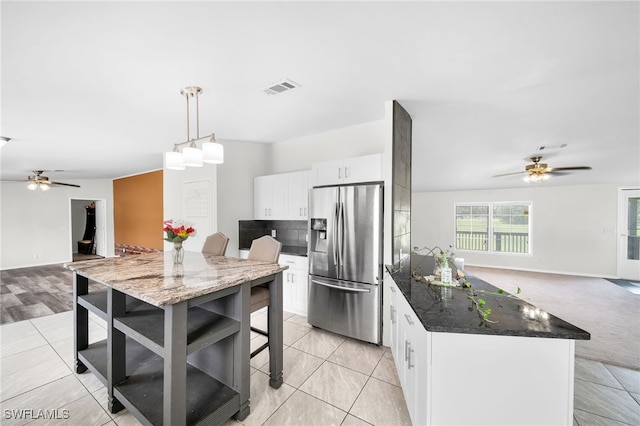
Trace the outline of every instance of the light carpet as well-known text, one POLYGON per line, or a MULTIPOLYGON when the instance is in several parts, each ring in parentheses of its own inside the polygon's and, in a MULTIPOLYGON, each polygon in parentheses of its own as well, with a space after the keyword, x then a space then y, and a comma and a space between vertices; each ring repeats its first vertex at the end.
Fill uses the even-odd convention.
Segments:
POLYGON ((565 275, 468 266, 464 270, 514 295, 519 287, 523 290, 519 297, 556 316, 591 333, 591 340, 586 341, 580 340, 576 341, 576 355, 582 357, 629 368, 640 370, 640 295, 632 293, 606 279, 565 275))

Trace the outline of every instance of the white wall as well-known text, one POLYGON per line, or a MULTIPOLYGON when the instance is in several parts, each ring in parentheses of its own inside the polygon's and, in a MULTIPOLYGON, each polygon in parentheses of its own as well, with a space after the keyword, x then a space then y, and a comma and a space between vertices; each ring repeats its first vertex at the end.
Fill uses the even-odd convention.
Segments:
POLYGON ((385 119, 306 136, 278 142, 271 145, 272 155, 272 166, 269 174, 281 173, 304 170, 310 170, 313 163, 338 159, 354 157, 384 152, 385 148, 385 138, 387 134, 385 130, 385 119))
MULTIPOLYGON (((207 235, 220 231, 230 238, 226 254, 230 256, 238 256, 238 220, 253 219, 253 177, 270 173, 271 162, 270 144, 230 141, 221 141, 225 151, 225 160, 223 164, 217 165, 206 164, 201 168, 187 168, 181 171, 164 169, 163 178, 163 188, 164 198, 163 219, 187 219, 183 207, 183 190, 185 182, 208 180, 210 184, 210 193, 209 220, 205 222, 192 220, 198 236, 188 239, 184 244, 185 250, 200 251, 207 235)), ((165 241, 165 250, 171 250, 171 244, 165 241)))
POLYGON ((530 243, 532 247, 532 255, 489 254, 469 251, 456 251, 457 257, 464 257, 466 265, 484 266, 591 276, 616 277, 616 255, 617 185, 603 185, 548 187, 541 185, 517 189, 412 193, 412 246, 438 246, 445 248, 454 243, 455 230, 454 217, 454 202, 502 201, 533 201, 530 243))
MULTIPOLYGON (((216 171, 217 165, 206 164, 202 167, 188 167, 184 170, 171 170, 164 168, 163 173, 163 220, 186 220, 192 222, 192 226, 196 229, 196 235, 187 239, 184 243, 185 250, 192 251, 201 251, 204 241, 208 235, 217 231, 217 176, 216 171), (185 207, 185 185, 195 182, 208 182, 208 191, 205 195, 208 199, 208 211, 205 215, 197 217, 189 217, 185 207)), ((164 241, 164 251, 170 251, 173 247, 171 243, 164 241)), ((161 223, 158 223, 158 233, 165 237, 161 223)))
POLYGON ((77 242, 72 239, 71 222, 71 199, 105 199, 107 207, 107 255, 112 256, 114 251, 113 218, 113 189, 112 180, 102 179, 98 180, 76 180, 67 182, 78 184, 82 188, 62 187, 54 187, 45 193, 27 190, 25 185, 18 183, 0 183, 0 207, 0 269, 8 269, 68 262, 72 260, 73 245, 77 242))
POLYGON ((227 256, 239 256, 238 245, 239 238, 238 229, 238 220, 253 220, 253 177, 270 173, 271 165, 271 145, 258 143, 236 142, 223 143, 225 150, 225 162, 217 166, 218 182, 218 230, 230 238, 227 250, 227 256))

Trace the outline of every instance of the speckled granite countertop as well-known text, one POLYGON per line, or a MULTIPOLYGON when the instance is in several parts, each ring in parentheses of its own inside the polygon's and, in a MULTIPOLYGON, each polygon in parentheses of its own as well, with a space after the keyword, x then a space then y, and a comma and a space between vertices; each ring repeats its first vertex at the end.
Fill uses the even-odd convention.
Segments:
POLYGON ((207 255, 202 253, 186 251, 183 265, 173 265, 170 252, 143 254, 132 256, 68 263, 63 266, 78 273, 78 274, 159 307, 177 303, 280 272, 289 267, 264 262, 228 257, 207 255))
POLYGON ((433 270, 433 257, 419 256, 411 256, 411 267, 406 265, 399 271, 393 272, 393 268, 389 266, 387 268, 399 288, 426 329, 431 332, 440 332, 499 335, 589 340, 589 333, 549 313, 545 313, 522 299, 484 293, 480 291, 496 292, 498 288, 465 272, 466 277, 471 284, 472 289, 455 288, 432 285, 417 281, 411 277, 410 271, 417 268, 417 272, 424 276, 431 275, 433 270), (468 296, 470 290, 475 290, 478 297, 486 301, 486 307, 492 309, 489 319, 497 323, 483 322, 468 296))

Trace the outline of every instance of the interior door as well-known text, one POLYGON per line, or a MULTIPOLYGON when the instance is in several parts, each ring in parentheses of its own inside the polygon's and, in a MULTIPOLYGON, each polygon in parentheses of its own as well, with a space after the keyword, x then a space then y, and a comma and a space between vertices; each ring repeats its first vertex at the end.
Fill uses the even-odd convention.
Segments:
POLYGON ((640 281, 640 189, 636 188, 623 188, 619 190, 619 205, 618 209, 619 215, 618 223, 619 233, 618 266, 618 276, 622 278, 640 281))
POLYGON ((96 224, 95 246, 96 254, 100 256, 107 257, 106 230, 107 227, 106 222, 106 204, 105 200, 95 200, 96 224))

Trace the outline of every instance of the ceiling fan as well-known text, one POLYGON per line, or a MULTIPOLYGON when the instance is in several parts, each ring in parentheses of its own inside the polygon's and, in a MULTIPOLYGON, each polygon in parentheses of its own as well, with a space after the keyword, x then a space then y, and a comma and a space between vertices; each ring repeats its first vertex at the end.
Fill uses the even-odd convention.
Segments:
POLYGON ((548 180, 550 174, 563 174, 566 172, 578 170, 592 170, 590 166, 557 167, 550 167, 545 163, 541 163, 542 157, 540 156, 535 156, 530 158, 533 164, 526 165, 524 171, 495 175, 492 177, 498 177, 526 173, 527 175, 522 179, 527 182, 538 183, 548 180))
POLYGON ((26 180, 8 180, 4 182, 28 182, 27 188, 31 190, 38 190, 45 191, 49 190, 51 186, 64 186, 75 187, 79 188, 80 185, 65 183, 61 182, 51 181, 48 177, 43 175, 44 171, 42 170, 33 170, 34 175, 29 175, 26 180))

